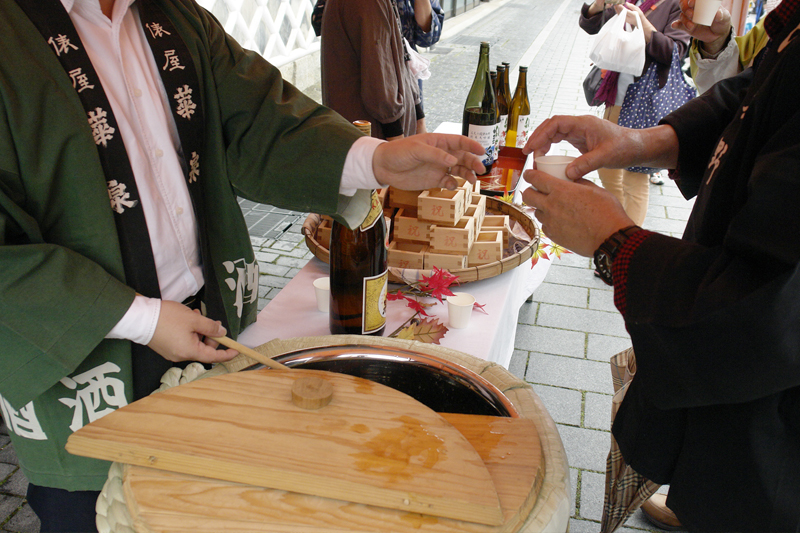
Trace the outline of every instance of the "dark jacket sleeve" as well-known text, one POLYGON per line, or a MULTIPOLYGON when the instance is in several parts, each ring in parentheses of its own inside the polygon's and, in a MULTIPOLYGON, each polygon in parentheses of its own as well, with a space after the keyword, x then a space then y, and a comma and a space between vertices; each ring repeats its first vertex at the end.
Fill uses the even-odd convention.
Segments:
POLYGON ((785 67, 772 84, 759 87, 771 96, 750 101, 748 116, 740 119, 743 89, 748 83, 748 72, 717 86, 709 95, 694 100, 664 120, 675 128, 680 140, 680 173, 689 175, 693 183, 704 180, 686 233, 694 235, 692 242, 654 234, 636 249, 627 272, 625 321, 637 354, 638 379, 653 403, 662 409, 747 402, 800 385, 800 239, 800 210, 800 109, 793 94, 799 77, 793 66, 785 67), (702 174, 724 150, 727 158, 714 173, 702 174))
POLYGON ((681 191, 686 198, 691 198, 697 195, 701 180, 707 168, 709 155, 713 153, 720 136, 725 128, 731 121, 753 79, 753 69, 748 69, 737 76, 723 80, 702 95, 693 99, 674 112, 663 119, 660 123, 669 125, 676 131, 679 141, 679 157, 677 169, 670 174, 675 179, 681 191))

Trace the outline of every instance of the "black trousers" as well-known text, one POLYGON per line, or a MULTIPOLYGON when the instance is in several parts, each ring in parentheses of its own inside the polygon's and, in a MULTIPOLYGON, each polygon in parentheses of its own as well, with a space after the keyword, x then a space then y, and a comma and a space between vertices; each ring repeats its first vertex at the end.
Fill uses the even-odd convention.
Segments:
POLYGON ((27 500, 32 509, 41 521, 40 533, 96 533, 96 502, 100 491, 72 491, 29 484, 27 491, 27 500))

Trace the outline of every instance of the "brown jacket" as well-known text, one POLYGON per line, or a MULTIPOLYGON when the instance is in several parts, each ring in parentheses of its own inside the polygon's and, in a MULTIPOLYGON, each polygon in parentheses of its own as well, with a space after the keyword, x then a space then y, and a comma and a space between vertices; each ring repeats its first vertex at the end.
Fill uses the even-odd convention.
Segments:
POLYGON ((338 112, 350 121, 362 119, 372 121, 372 133, 374 137, 385 138, 400 135, 412 135, 416 133, 416 105, 421 102, 418 85, 405 60, 405 50, 396 10, 390 0, 328 0, 323 14, 321 51, 322 91, 323 104, 338 112))

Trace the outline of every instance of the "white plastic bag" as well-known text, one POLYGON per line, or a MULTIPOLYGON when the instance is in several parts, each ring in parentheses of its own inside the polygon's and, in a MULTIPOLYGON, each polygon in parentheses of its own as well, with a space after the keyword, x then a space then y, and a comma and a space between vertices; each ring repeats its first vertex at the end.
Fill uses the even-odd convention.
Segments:
POLYGON ((637 21, 636 27, 629 30, 625 29, 626 9, 610 19, 600 30, 597 35, 592 49, 590 53, 590 58, 599 68, 637 76, 641 76, 644 69, 645 59, 645 40, 640 16, 638 12, 633 11, 637 21))
POLYGON ((410 58, 409 67, 413 75, 417 78, 422 80, 426 80, 430 78, 431 74, 429 70, 430 60, 429 60, 417 52, 412 48, 407 40, 403 37, 404 44, 408 53, 410 58))

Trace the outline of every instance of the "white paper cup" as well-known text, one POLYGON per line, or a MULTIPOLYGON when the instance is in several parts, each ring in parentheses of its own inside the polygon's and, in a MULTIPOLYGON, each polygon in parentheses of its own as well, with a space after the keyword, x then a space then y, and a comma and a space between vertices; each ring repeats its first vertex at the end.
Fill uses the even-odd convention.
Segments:
POLYGON ((330 284, 330 277, 322 277, 314 280, 313 284, 315 291, 318 310, 322 312, 329 312, 330 284))
POLYGON ((446 298, 448 306, 449 319, 449 323, 452 328, 459 329, 467 328, 473 309, 473 304, 476 302, 475 297, 467 293, 459 292, 455 292, 453 296, 449 296, 446 298))
POLYGON ((561 179, 568 179, 565 174, 565 170, 569 163, 576 159, 574 156, 545 155, 533 158, 536 169, 561 179))
POLYGON ((710 26, 712 23, 717 12, 721 6, 722 0, 696 0, 693 12, 692 22, 701 25, 710 26))

